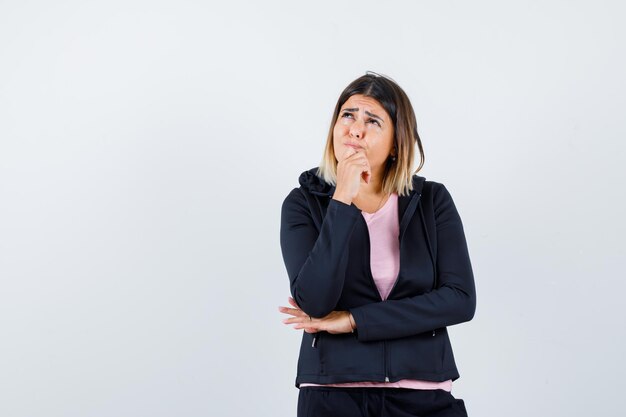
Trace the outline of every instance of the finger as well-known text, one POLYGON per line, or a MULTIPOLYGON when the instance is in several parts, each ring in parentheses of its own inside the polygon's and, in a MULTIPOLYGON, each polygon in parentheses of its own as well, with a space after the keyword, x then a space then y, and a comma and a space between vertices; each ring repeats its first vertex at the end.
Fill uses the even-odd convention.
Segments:
POLYGON ((290 296, 288 300, 291 305, 299 309, 300 309, 300 308, 293 298, 291 297, 290 296))
POLYGON ((351 161, 356 161, 361 159, 366 158, 365 152, 361 149, 355 149, 350 147, 349 149, 349 153, 347 153, 347 158, 345 159, 349 159, 351 161))
POLYGON ((347 159, 352 156, 352 155, 357 153, 356 149, 355 149, 351 147, 347 147, 346 151, 343 153, 342 157, 342 161, 347 159))
POLYGON ((298 317, 304 317, 308 318, 308 315, 301 310, 285 307, 279 307, 279 311, 283 313, 298 317))
POLYGON ((363 160, 363 165, 364 171, 365 171, 369 174, 373 173, 372 172, 372 166, 371 168, 370 163, 369 158, 368 160, 366 156, 363 160))
POLYGON ((313 322, 308 317, 292 317, 284 319, 281 321, 285 324, 301 324, 308 325, 313 322))
POLYGON ((365 153, 360 151, 354 156, 350 158, 349 163, 361 167, 365 167, 369 168, 370 167, 369 160, 365 153))
POLYGON ((319 328, 316 326, 301 324, 297 324, 293 326, 294 329, 299 330, 304 330, 309 333, 311 333, 319 331, 319 328))
POLYGON ((285 310, 292 310, 293 308, 289 306, 278 306, 278 310, 282 312, 285 310))

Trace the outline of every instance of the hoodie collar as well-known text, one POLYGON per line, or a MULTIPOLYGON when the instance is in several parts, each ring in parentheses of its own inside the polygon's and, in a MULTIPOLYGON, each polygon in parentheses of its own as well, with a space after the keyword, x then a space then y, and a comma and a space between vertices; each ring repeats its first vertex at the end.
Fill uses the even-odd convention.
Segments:
MULTIPOLYGON (((311 193, 316 195, 332 197, 336 187, 333 185, 328 183, 322 178, 317 176, 318 167, 315 167, 301 173, 299 180, 300 185, 311 193)), ((400 199, 409 199, 416 194, 421 194, 424 185, 425 177, 414 174, 412 179, 413 181, 413 189, 408 196, 399 196, 400 199)))

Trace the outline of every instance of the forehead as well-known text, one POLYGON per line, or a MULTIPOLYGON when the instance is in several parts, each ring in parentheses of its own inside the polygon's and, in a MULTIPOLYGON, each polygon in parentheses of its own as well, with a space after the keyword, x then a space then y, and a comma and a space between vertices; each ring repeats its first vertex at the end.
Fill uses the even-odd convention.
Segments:
POLYGON ((376 99, 359 94, 355 94, 348 98, 341 108, 359 108, 359 111, 367 110, 378 115, 382 117, 387 116, 386 112, 380 103, 376 99))

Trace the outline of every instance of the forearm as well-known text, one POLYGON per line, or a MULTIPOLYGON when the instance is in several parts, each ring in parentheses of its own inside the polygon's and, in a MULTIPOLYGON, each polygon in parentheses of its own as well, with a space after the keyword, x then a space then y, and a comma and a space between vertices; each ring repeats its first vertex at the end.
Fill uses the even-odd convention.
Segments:
POLYGON ((354 319, 359 341, 371 341, 406 337, 439 328, 457 324, 471 320, 475 311, 476 301, 474 291, 467 292, 458 288, 442 287, 437 290, 423 295, 397 300, 388 300, 370 304, 355 308, 349 310, 354 319))
POLYGON ((346 271, 349 240, 360 211, 354 206, 335 200, 330 201, 318 235, 307 217, 308 215, 300 202, 287 200, 283 206, 281 225, 281 248, 290 281, 291 294, 302 310, 313 317, 322 317, 330 313, 335 307, 342 293, 346 271))
POLYGON ((462 223, 451 196, 445 187, 440 184, 434 198, 434 208, 437 241, 436 254, 437 287, 427 292, 422 292, 413 296, 397 300, 389 300, 365 305, 350 310, 356 322, 359 340, 368 341, 404 337, 472 320, 476 307, 476 295, 474 277, 462 223))

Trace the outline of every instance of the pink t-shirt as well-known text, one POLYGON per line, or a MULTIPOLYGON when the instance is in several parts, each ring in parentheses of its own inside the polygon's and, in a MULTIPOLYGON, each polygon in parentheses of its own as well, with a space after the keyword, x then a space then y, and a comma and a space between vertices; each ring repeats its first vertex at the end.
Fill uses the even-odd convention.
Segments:
MULTIPOLYGON (((377 211, 373 213, 361 212, 368 226, 371 247, 370 254, 371 269, 373 277, 382 299, 386 300, 394 284, 399 271, 400 263, 399 239, 398 198, 397 193, 392 193, 385 204, 377 211)), ((437 382, 422 380, 403 379, 396 382, 378 382, 370 381, 328 384, 301 383, 299 387, 312 386, 357 387, 379 387, 425 389, 440 389, 451 391, 452 383, 451 379, 441 382, 437 382)))

